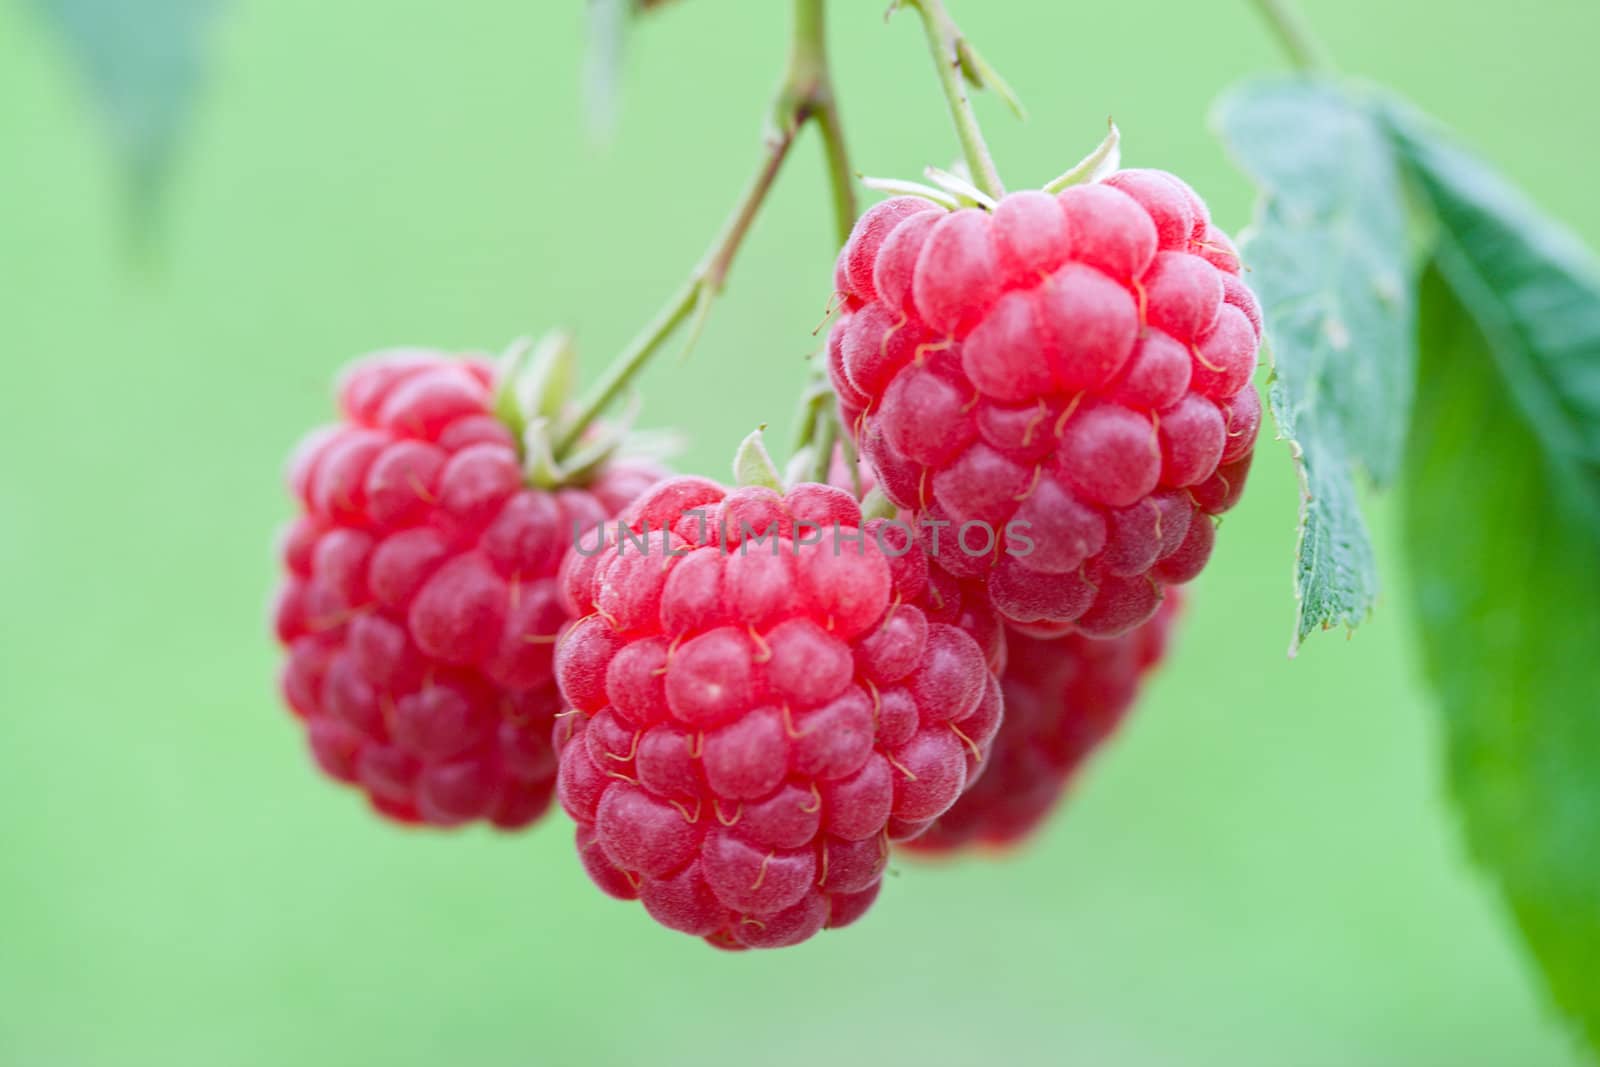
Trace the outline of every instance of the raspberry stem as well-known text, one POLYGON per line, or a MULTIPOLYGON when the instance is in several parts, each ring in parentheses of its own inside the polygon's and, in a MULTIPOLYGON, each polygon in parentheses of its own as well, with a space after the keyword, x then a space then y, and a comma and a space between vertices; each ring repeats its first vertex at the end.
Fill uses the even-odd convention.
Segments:
POLYGON ((794 11, 794 28, 786 87, 803 89, 799 92, 780 93, 780 106, 786 97, 799 125, 809 118, 816 122, 823 144, 824 159, 832 200, 837 241, 842 245, 850 235, 857 213, 854 179, 833 87, 825 37, 824 0, 796 0, 794 11))
MULTIPOLYGON (((853 481, 860 482, 855 470, 857 455, 853 441, 844 431, 840 421, 836 396, 823 369, 815 369, 811 383, 803 397, 797 421, 798 432, 794 447, 794 456, 802 465, 797 476, 816 483, 829 483, 835 450, 842 450, 846 465, 851 469, 853 481)), ((855 493, 859 496, 858 484, 855 493)))
POLYGON ((801 128, 814 119, 821 135, 839 243, 848 238, 856 216, 854 182, 832 84, 825 39, 824 0, 794 0, 791 45, 787 68, 770 110, 761 164, 724 225, 689 278, 613 361, 570 419, 564 421, 553 445, 558 461, 571 450, 594 420, 607 408, 678 329, 693 316, 689 345, 693 344, 715 298, 723 288, 736 255, 773 186, 801 128))
POLYGON ((829 480, 834 452, 841 439, 839 421, 836 404, 824 403, 814 416, 808 445, 813 449, 810 469, 807 476, 814 482, 826 484, 829 480))
POLYGON ((991 198, 998 199, 1004 195, 1004 188, 982 133, 966 89, 966 70, 989 69, 977 59, 976 54, 946 10, 941 0, 901 0, 902 6, 914 9, 920 17, 964 157, 976 185, 991 198))
POLYGON ((1330 66, 1325 53, 1290 0, 1255 0, 1255 6, 1274 32, 1292 65, 1303 73, 1326 71, 1330 66))

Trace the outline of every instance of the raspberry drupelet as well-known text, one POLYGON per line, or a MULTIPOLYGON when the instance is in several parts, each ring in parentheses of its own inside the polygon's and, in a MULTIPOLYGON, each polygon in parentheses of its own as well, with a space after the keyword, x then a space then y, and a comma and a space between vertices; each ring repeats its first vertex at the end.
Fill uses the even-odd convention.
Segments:
POLYGON ((858 919, 877 895, 891 840, 918 834, 953 804, 981 764, 1001 719, 1000 689, 991 668, 1003 658, 1003 633, 991 612, 954 578, 930 575, 925 554, 907 527, 862 518, 857 501, 843 489, 803 483, 783 493, 760 487, 729 489, 703 478, 677 478, 655 486, 626 511, 619 527, 568 554, 560 589, 576 621, 558 644, 555 671, 572 713, 558 725, 560 802, 577 823, 577 848, 593 882, 615 898, 638 899, 659 923, 724 948, 787 946, 858 919))
POLYGON ((1195 578, 1211 554, 1215 516, 1238 501, 1261 420, 1260 399, 1251 384, 1262 327, 1257 303, 1239 276, 1239 259, 1193 190, 1169 173, 1126 169, 1055 195, 1033 190, 1006 195, 991 212, 976 208, 949 211, 914 196, 880 202, 862 217, 838 259, 834 282, 843 302, 829 339, 829 371, 843 415, 888 498, 923 521, 983 524, 996 532, 1024 522, 1027 542, 1000 537, 989 554, 942 553, 940 562, 953 572, 985 579, 993 605, 1009 622, 1063 625, 1097 638, 1123 634, 1152 616, 1167 586, 1195 578))
POLYGON ((1005 847, 1027 838, 1055 810, 1081 765, 1111 736, 1135 702, 1146 677, 1162 661, 1180 605, 1175 592, 1165 599, 1155 616, 1132 631, 1112 639, 1090 639, 1076 633, 1061 637, 1037 637, 1014 631, 1007 635, 1008 664, 1001 678, 1006 714, 981 778, 923 834, 902 846, 919 854, 942 854, 973 846, 1005 847))
POLYGON ((424 350, 382 352, 350 367, 337 390, 341 422, 309 435, 291 463, 290 486, 301 510, 282 540, 283 579, 276 606, 276 633, 288 652, 281 680, 286 701, 304 724, 315 760, 328 775, 363 791, 377 811, 400 822, 450 826, 481 819, 506 829, 527 825, 549 807, 557 769, 550 736, 559 705, 552 664, 554 642, 566 617, 556 591, 556 575, 574 525, 592 527, 618 511, 660 475, 642 465, 606 465, 586 486, 548 492, 524 486, 514 434, 492 412, 494 370, 488 363, 424 350))

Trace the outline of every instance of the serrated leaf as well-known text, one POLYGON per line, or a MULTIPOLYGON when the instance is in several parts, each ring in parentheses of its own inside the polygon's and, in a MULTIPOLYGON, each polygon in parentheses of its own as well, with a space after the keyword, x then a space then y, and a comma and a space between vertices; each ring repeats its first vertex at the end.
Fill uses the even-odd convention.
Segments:
MULTIPOLYGON (((1443 705, 1450 785, 1471 853, 1496 880, 1561 1009, 1579 1022, 1592 1045, 1600 1045, 1600 985, 1593 962, 1600 957, 1600 647, 1600 539, 1566 462, 1552 454, 1545 426, 1508 395, 1507 364, 1530 356, 1504 347, 1512 337, 1479 329, 1486 309, 1463 297, 1455 278, 1443 270, 1426 275, 1421 292, 1421 381, 1406 470, 1405 533, 1425 670, 1443 705)), ((1591 289, 1583 305, 1547 303, 1540 335, 1546 342, 1578 341, 1600 300, 1591 289)), ((1561 269, 1546 259, 1504 298, 1531 301, 1540 285, 1532 279, 1561 269)), ((1587 370, 1600 373, 1600 350, 1588 348, 1587 370)), ((1553 292, 1572 293, 1566 282, 1549 282, 1553 292)), ((1526 236, 1543 249, 1546 237, 1526 236)), ((1453 207, 1440 220, 1456 221, 1453 207)))
POLYGON ((141 230, 149 227, 205 71, 215 20, 222 7, 222 0, 142 0, 137 4, 118 0, 35 0, 46 22, 60 35, 73 62, 79 69, 127 177, 135 225, 141 230))
POLYGON ((1492 167, 1451 142, 1430 121, 1403 105, 1392 102, 1384 109, 1397 146, 1437 224, 1436 259, 1439 269, 1486 337, 1509 396, 1522 410, 1550 462, 1556 465, 1596 525, 1600 527, 1600 263, 1574 234, 1542 213, 1492 167))
POLYGON ((1256 218, 1241 245, 1250 284, 1261 300, 1274 367, 1269 400, 1281 434, 1292 442, 1300 468, 1303 496, 1295 583, 1299 609, 1291 651, 1314 629, 1358 625, 1370 612, 1380 592, 1372 546, 1356 500, 1355 473, 1362 470, 1377 486, 1388 483, 1398 471, 1414 382, 1413 287, 1403 186, 1385 130, 1363 102, 1335 83, 1304 78, 1249 82, 1220 101, 1216 123, 1234 158, 1261 189, 1256 218))

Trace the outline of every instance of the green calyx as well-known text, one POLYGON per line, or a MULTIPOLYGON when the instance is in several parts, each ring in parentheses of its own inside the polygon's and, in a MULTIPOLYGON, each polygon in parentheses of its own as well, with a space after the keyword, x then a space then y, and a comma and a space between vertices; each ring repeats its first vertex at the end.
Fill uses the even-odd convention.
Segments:
POLYGON ((781 494, 786 491, 785 482, 765 444, 764 437, 765 426, 761 425, 750 433, 741 443, 736 452, 733 464, 734 482, 741 487, 762 486, 781 494))
POLYGON ((1055 194, 1075 185, 1100 181, 1116 171, 1120 166, 1121 159, 1120 144, 1120 132, 1114 121, 1108 120, 1108 132, 1100 144, 1088 155, 1067 171, 1043 186, 1045 192, 1055 194))
POLYGON ((629 429, 638 409, 636 404, 617 419, 584 427, 571 448, 559 447, 566 430, 563 418, 569 412, 577 376, 576 350, 570 333, 555 329, 534 343, 522 338, 512 344, 497 363, 494 415, 512 430, 519 443, 525 482, 546 490, 588 484, 598 470, 626 447, 631 453, 638 444, 647 451, 661 451, 664 445, 643 443, 629 429))

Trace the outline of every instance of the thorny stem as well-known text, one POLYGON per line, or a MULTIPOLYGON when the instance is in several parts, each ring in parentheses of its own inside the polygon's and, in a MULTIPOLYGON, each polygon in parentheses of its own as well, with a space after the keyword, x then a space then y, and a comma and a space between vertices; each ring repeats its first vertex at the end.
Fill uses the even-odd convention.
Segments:
POLYGON ((966 162, 979 189, 997 200, 1004 195, 1004 188, 982 133, 968 95, 963 73, 962 50, 966 47, 964 37, 944 7, 942 0, 901 0, 902 5, 917 11, 921 19, 938 75, 966 162))
POLYGON ((773 102, 761 165, 718 235, 688 279, 638 335, 619 354, 561 430, 553 447, 558 459, 568 453, 592 423, 629 384, 659 349, 694 314, 702 318, 724 285, 734 259, 784 163, 798 133, 807 121, 815 119, 821 131, 839 240, 847 239, 856 214, 853 180, 832 85, 825 45, 823 0, 794 0, 792 41, 787 70, 773 102))
POLYGON ((1254 0, 1255 5, 1274 32, 1292 65, 1302 72, 1313 72, 1325 70, 1329 67, 1328 59, 1290 0, 1254 0))

